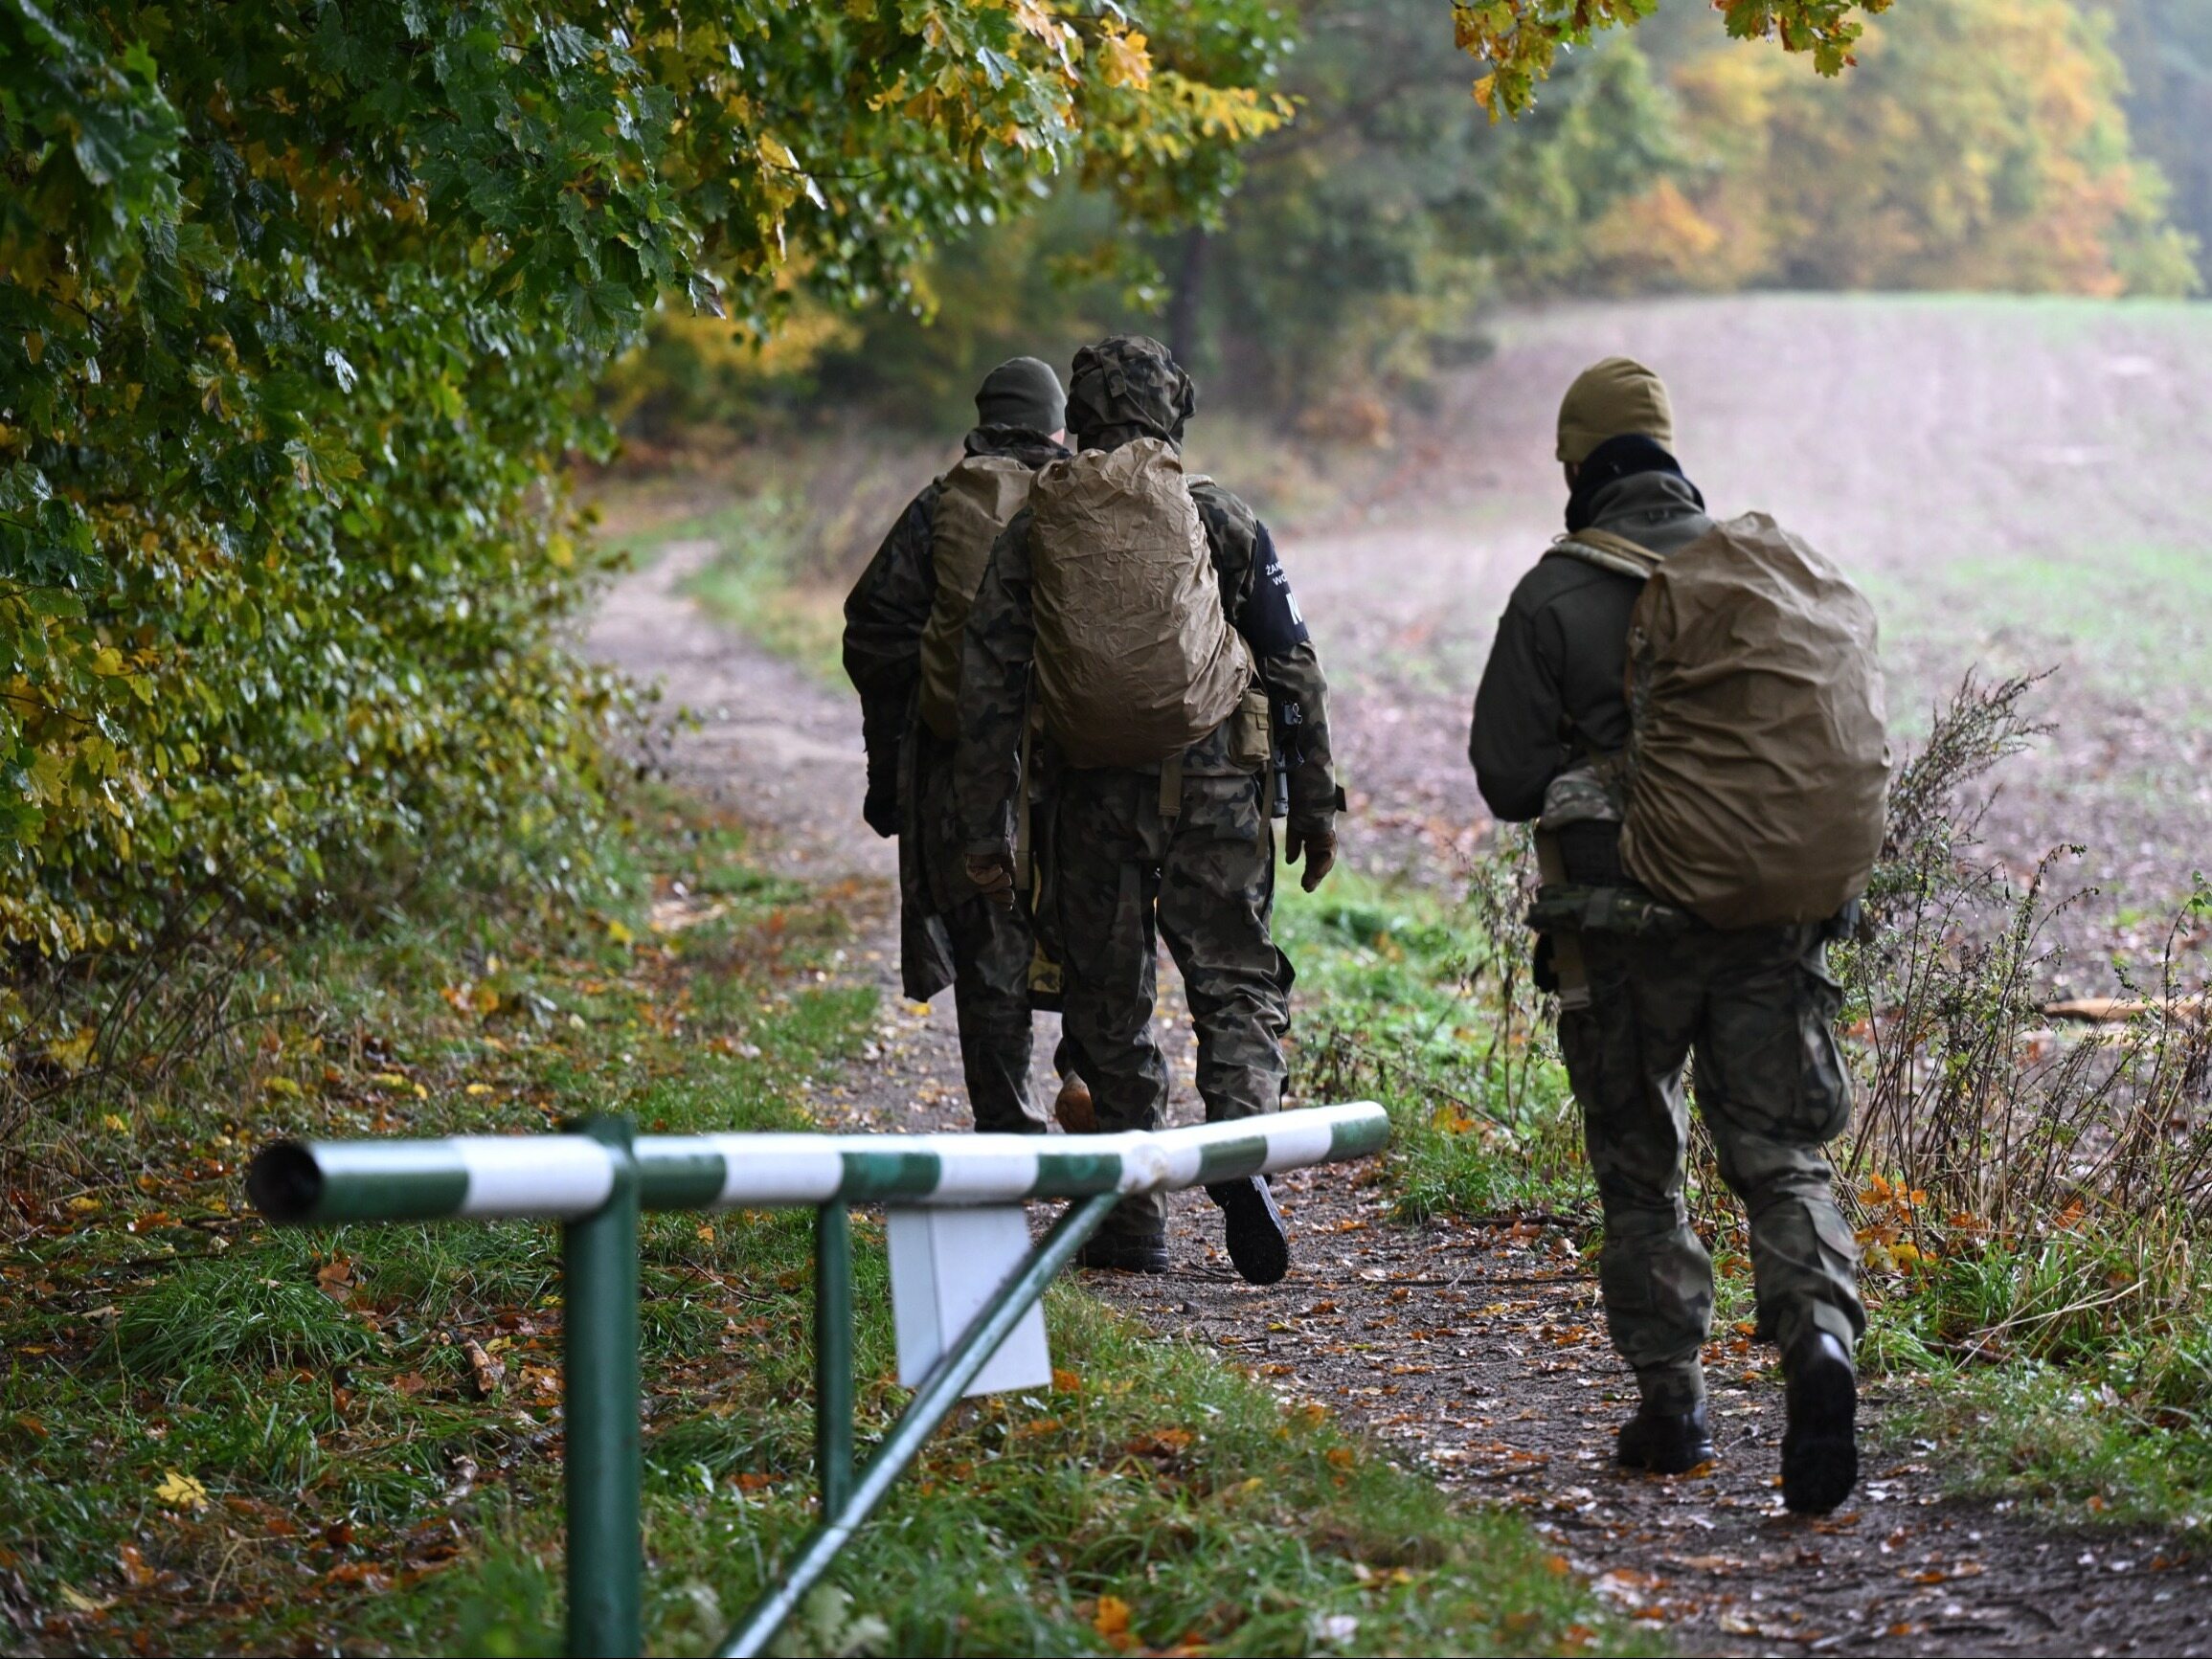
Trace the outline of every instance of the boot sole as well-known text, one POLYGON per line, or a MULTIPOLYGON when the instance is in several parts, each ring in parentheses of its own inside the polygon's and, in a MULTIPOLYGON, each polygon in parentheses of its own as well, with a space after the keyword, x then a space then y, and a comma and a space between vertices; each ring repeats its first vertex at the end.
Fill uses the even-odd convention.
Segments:
POLYGON ((1848 1496, 1858 1481, 1858 1457, 1855 1432, 1856 1382, 1849 1366, 1837 1362, 1821 1362, 1791 1380, 1789 1391, 1789 1421, 1781 1449, 1784 1506, 1794 1513, 1819 1514, 1832 1512, 1848 1496))
POLYGON ((1104 1250, 1094 1254, 1087 1248, 1078 1252, 1076 1266, 1083 1268, 1147 1274, 1166 1274, 1170 1268, 1169 1257, 1163 1246, 1156 1250, 1104 1250))
POLYGON ((1616 1453, 1615 1462, 1617 1467, 1628 1470, 1664 1476, 1676 1476, 1689 1473, 1702 1466, 1717 1461, 1717 1450, 1709 1440, 1672 1458, 1661 1459, 1647 1455, 1636 1456, 1616 1453))
POLYGON ((1246 1282, 1260 1286, 1275 1285, 1286 1276, 1289 1265, 1288 1239, 1272 1196, 1256 1177, 1227 1185, 1219 1201, 1225 1216, 1225 1243, 1232 1263, 1246 1282))

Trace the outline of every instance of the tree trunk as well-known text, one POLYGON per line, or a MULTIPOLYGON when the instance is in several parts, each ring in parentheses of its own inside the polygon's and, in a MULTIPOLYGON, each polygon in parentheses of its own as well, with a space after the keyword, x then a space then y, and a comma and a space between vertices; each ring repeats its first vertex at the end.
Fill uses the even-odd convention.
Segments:
POLYGON ((1206 229, 1194 225, 1185 232, 1166 319, 1169 348, 1177 362, 1187 370, 1192 366, 1200 345, 1201 310, 1211 240, 1206 229))

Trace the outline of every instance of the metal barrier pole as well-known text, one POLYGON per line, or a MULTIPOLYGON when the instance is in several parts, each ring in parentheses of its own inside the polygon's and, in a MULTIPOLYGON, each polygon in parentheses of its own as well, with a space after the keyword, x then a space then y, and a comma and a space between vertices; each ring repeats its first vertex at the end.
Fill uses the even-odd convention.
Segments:
POLYGON ((750 1659, 762 1652, 777 1631, 875 1508, 1021 1318, 1117 1204, 1119 1194, 1106 1191, 1072 1201, 1021 1268, 991 1297, 965 1334, 921 1382, 909 1405, 864 1468, 846 1504, 837 1513, 826 1512, 777 1585, 756 1605, 718 1650, 724 1659, 750 1659))
POLYGON ((815 1265, 816 1457, 821 1494, 821 1515, 825 1518, 840 1513, 850 1497, 853 1479, 854 1396, 852 1274, 849 1208, 842 1202, 822 1205, 817 1211, 815 1265))
POLYGON ((563 1225, 565 1489, 567 1523, 568 1652, 596 1659, 625 1659, 642 1651, 641 1402, 639 1306, 638 1178, 631 1154, 632 1125, 624 1118, 593 1117, 575 1127, 607 1147, 614 1165, 614 1186, 601 1209, 563 1225))

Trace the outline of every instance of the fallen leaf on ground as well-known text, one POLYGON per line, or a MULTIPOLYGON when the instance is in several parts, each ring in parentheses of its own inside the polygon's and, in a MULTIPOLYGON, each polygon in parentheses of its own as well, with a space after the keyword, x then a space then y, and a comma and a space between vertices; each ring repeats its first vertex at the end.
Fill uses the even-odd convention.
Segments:
POLYGON ((165 1479, 155 1490, 153 1494, 157 1500, 169 1506, 197 1509, 204 1508, 209 1500, 206 1489, 198 1480, 178 1470, 168 1470, 165 1479))
POLYGON ((134 1544, 124 1543, 118 1551, 118 1564, 125 1581, 131 1589, 144 1589, 155 1582, 156 1575, 146 1563, 140 1551, 134 1544))
POLYGON ((1120 1598, 1108 1594, 1100 1597, 1092 1622, 1095 1629, 1100 1636, 1108 1639, 1128 1633, 1133 1609, 1120 1598))
POLYGON ((474 1385, 478 1398, 488 1398, 499 1390, 506 1377, 505 1363, 489 1355, 476 1339, 470 1338, 464 1343, 464 1354, 472 1368, 474 1385))

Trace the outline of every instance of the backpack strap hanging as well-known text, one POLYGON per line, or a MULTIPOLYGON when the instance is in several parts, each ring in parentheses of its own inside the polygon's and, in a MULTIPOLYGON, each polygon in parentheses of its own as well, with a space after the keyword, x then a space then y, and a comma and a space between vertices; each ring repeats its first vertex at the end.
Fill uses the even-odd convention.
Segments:
POLYGON ((1179 817, 1182 803, 1185 751, 1178 749, 1161 762, 1158 810, 1163 823, 1172 826, 1179 817))

